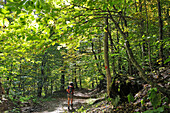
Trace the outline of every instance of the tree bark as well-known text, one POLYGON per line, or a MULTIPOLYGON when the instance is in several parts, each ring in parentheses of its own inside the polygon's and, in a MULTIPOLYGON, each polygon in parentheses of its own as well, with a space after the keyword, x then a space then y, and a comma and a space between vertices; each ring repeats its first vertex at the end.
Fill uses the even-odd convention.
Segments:
POLYGON ((80 89, 82 89, 82 85, 81 74, 81 70, 79 66, 79 83, 80 89))
POLYGON ((75 79, 75 88, 78 89, 77 77, 75 77, 74 81, 75 79))
POLYGON ((47 74, 45 74, 43 81, 44 79, 43 83, 44 81, 44 85, 45 97, 49 96, 48 95, 48 92, 49 80, 48 76, 50 75, 49 72, 48 68, 47 70, 47 74))
POLYGON ((45 74, 44 67, 45 69, 46 59, 45 60, 46 53, 44 53, 41 65, 41 74, 38 81, 38 89, 37 96, 39 97, 43 96, 41 95, 42 93, 43 83, 43 79, 45 74))
POLYGON ((2 95, 5 94, 5 91, 2 84, 1 79, 0 77, 0 100, 2 100, 2 95))
POLYGON ((107 93, 109 97, 110 95, 110 91, 111 87, 110 89, 111 83, 111 77, 109 65, 109 61, 108 48, 108 18, 106 18, 105 21, 106 26, 105 31, 106 29, 104 39, 104 59, 106 72, 107 82, 107 93))
POLYGON ((51 83, 50 85, 51 87, 50 93, 52 96, 53 92, 53 87, 54 83, 53 85, 54 81, 55 80, 50 79, 51 83))
MULTIPOLYGON (((121 60, 120 56, 118 56, 118 76, 120 73, 121 67, 120 62, 121 64, 121 60)), ((117 44, 119 45, 119 34, 117 29, 117 44)), ((117 48, 117 52, 119 55, 119 46, 117 48)))
POLYGON ((76 85, 74 85, 77 90, 78 88, 77 77, 76 73, 77 75, 76 66, 77 66, 75 62, 74 73, 74 84, 76 85))
MULTIPOLYGON (((112 36, 110 31, 108 31, 109 35, 110 42, 111 54, 113 54, 115 53, 113 47, 114 46, 112 36)), ((113 75, 116 76, 115 65, 114 63, 115 59, 114 55, 112 57, 112 67, 113 75)))
MULTIPOLYGON (((104 75, 101 69, 99 64, 97 63, 96 62, 97 68, 99 72, 103 77, 104 79, 105 77, 105 73, 104 75)), ((95 60, 97 61, 98 60, 96 54, 94 50, 94 47, 93 40, 91 44, 92 44, 92 51, 94 55, 95 60)))
MULTIPOLYGON (((145 44, 146 46, 146 41, 144 37, 143 38, 144 32, 144 21, 145 20, 141 19, 140 26, 140 37, 142 38, 143 42, 141 46, 142 46, 142 56, 143 64, 142 62, 143 66, 143 69, 146 69, 144 68, 146 65, 145 59, 146 57, 146 48, 145 44)), ((141 0, 139 0, 139 10, 142 16, 142 5, 141 0)))
POLYGON ((43 83, 44 69, 44 64, 45 66, 44 62, 42 62, 41 67, 41 74, 39 78, 38 85, 38 92, 37 96, 39 97, 43 96, 40 94, 42 93, 43 83))
POLYGON ((132 72, 132 68, 133 70, 132 65, 132 64, 127 52, 128 51, 126 51, 128 59, 128 73, 131 77, 133 73, 132 72))
POLYGON ((62 58, 63 71, 62 69, 61 73, 62 73, 60 80, 61 83, 60 90, 64 90, 65 81, 65 77, 64 73, 66 73, 64 71, 65 67, 64 66, 64 62, 62 58))
MULTIPOLYGON (((145 7, 146 17, 146 34, 147 38, 149 35, 149 31, 148 18, 148 12, 146 2, 146 0, 144 0, 145 7)), ((148 54, 149 66, 149 67, 152 72, 152 68, 151 55, 151 50, 149 38, 147 42, 148 48, 148 52, 147 50, 148 54)))
POLYGON ((158 13, 159 19, 159 44, 160 42, 159 51, 159 57, 161 60, 161 66, 163 66, 164 59, 163 58, 163 24, 161 11, 161 7, 160 0, 157 0, 158 13))

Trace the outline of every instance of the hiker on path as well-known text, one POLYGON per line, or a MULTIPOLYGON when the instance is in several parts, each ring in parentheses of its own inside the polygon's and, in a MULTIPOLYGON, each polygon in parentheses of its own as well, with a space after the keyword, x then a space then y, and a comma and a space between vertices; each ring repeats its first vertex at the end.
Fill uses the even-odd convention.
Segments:
POLYGON ((71 107, 73 110, 73 98, 74 90, 74 86, 73 82, 71 82, 68 87, 67 90, 68 104, 68 110, 70 110, 70 99, 71 101, 71 107))

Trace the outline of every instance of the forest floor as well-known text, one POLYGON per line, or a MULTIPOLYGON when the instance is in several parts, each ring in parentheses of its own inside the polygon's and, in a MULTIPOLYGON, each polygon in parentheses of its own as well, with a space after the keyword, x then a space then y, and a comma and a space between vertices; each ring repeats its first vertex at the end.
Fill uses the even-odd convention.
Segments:
MULTIPOLYGON (((121 113, 138 113, 142 112, 147 111, 146 113, 150 113, 152 112, 159 113, 163 112, 165 113, 169 113, 170 109, 170 105, 169 100, 166 96, 162 94, 157 91, 154 94, 148 93, 154 90, 150 87, 152 86, 146 83, 142 83, 143 88, 140 90, 134 95, 133 102, 123 101, 120 100, 119 96, 115 97, 114 99, 110 98, 107 98, 106 93, 106 89, 101 91, 96 90, 98 89, 88 90, 86 89, 76 90, 74 96, 73 104, 74 110, 70 111, 67 110, 67 100, 66 91, 61 91, 55 92, 50 100, 44 101, 39 101, 39 103, 38 104, 34 104, 30 106, 27 108, 26 107, 22 109, 23 113, 65 113, 69 112, 80 113, 104 113, 102 112, 108 113, 112 112, 121 113), (157 105, 156 109, 154 109, 150 100, 152 100, 157 105)), ((166 70, 160 71, 160 76, 152 74, 151 73, 150 77, 161 86, 167 89, 169 89, 170 83, 170 78, 169 73, 170 75, 170 70, 169 68, 166 70)))
POLYGON ((104 91, 103 91, 99 93, 97 93, 97 90, 89 90, 85 89, 81 90, 76 90, 74 95, 73 102, 73 108, 75 109, 68 111, 68 107, 67 102, 66 92, 59 91, 54 93, 53 97, 50 100, 46 101, 39 101, 38 104, 36 104, 32 105, 31 109, 29 105, 29 107, 26 107, 22 108, 22 112, 25 113, 56 113, 73 112, 80 112, 79 110, 81 107, 94 102, 97 100, 99 100, 101 99, 96 97, 99 95, 104 94, 104 91))
POLYGON ((36 104, 30 109, 26 109, 26 107, 22 109, 22 113, 138 113, 143 112, 147 110, 151 110, 145 113, 157 112, 155 113, 160 113, 165 112, 163 113, 168 113, 170 105, 170 104, 166 103, 162 103, 165 104, 166 104, 167 107, 159 107, 153 111, 153 107, 150 101, 149 100, 145 100, 145 104, 142 106, 141 107, 141 102, 142 98, 146 96, 146 94, 150 88, 150 85, 147 84, 145 87, 136 94, 137 97, 135 101, 130 103, 129 102, 117 103, 116 104, 116 99, 115 99, 113 104, 113 101, 109 101, 109 100, 106 96, 106 90, 103 90, 99 92, 95 89, 96 90, 89 90, 83 89, 85 90, 79 90, 75 91, 74 99, 73 104, 74 110, 68 111, 67 100, 67 98, 65 92, 56 92, 52 98, 50 100, 46 101, 41 101, 37 104, 36 104))
MULTIPOLYGON (((22 102, 21 113, 67 113, 71 112, 78 113, 114 113, 112 112, 119 113, 140 113, 146 111, 148 111, 144 113, 170 113, 170 105, 168 97, 158 91, 153 90, 153 89, 150 84, 144 83, 141 85, 143 86, 134 96, 134 98, 129 98, 129 99, 134 101, 129 102, 127 101, 121 101, 120 97, 117 95, 118 96, 113 99, 106 96, 106 87, 105 90, 99 91, 98 89, 88 90, 86 89, 76 90, 74 95, 73 104, 74 110, 70 111, 68 111, 67 107, 67 98, 66 91, 58 91, 53 93, 53 94, 54 95, 49 98, 41 98, 35 101, 32 100, 24 104, 25 106, 24 108, 22 102), (155 108, 153 107, 152 103, 157 104, 155 108), (153 102, 153 103, 150 102, 151 98, 153 102), (153 91, 153 94, 150 92, 153 91)), ((170 87, 170 69, 168 69, 164 71, 158 76, 152 76, 153 74, 151 76, 157 83, 168 90, 170 87)), ((1 108, 8 106, 9 109, 11 104, 10 105, 10 101, 4 101, 4 103, 0 105, 0 111, 1 113, 1 108)))

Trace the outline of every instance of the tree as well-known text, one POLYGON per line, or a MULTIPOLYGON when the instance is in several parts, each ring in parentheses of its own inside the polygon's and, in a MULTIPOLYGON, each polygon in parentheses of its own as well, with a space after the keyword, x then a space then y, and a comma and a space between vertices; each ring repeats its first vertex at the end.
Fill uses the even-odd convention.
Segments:
POLYGON ((106 30, 105 28, 106 32, 105 30, 104 44, 104 55, 105 67, 106 71, 107 83, 107 93, 110 97, 111 80, 111 77, 109 64, 109 60, 108 56, 109 58, 108 51, 108 28, 109 22, 108 24, 108 19, 107 17, 105 21, 106 25, 106 30))
POLYGON ((159 57, 161 60, 161 66, 163 66, 163 64, 164 60, 162 59, 164 59, 163 56, 163 24, 161 11, 161 7, 160 3, 161 5, 160 0, 157 0, 158 13, 159 17, 158 15, 159 19, 159 43, 160 41, 159 50, 159 57))
POLYGON ((50 87, 52 92, 53 89, 52 84, 57 85, 55 89, 59 89, 57 86, 61 86, 61 89, 64 89, 68 82, 73 78, 77 84, 89 86, 96 86, 99 84, 99 80, 105 79, 105 69, 106 71, 108 95, 110 94, 111 75, 117 75, 121 78, 122 75, 128 76, 137 75, 134 77, 140 77, 155 87, 156 87, 163 93, 169 95, 169 90, 167 91, 148 78, 147 73, 149 73, 155 69, 155 67, 149 72, 147 65, 149 63, 151 69, 154 64, 164 63, 159 61, 166 59, 164 64, 168 64, 168 35, 168 20, 169 14, 167 0, 164 0, 164 3, 159 1, 140 1, 124 0, 114 1, 110 0, 106 1, 94 0, 96 1, 76 0, 71 0, 70 2, 62 1, 53 1, 33 0, 25 1, 16 0, 12 2, 9 2, 0 9, 0 27, 1 25, 0 36, 1 43, 0 50, 1 60, 2 62, 1 71, 3 79, 6 79, 6 87, 8 94, 11 94, 9 88, 14 91, 20 93, 21 90, 29 90, 32 94, 40 96, 45 93, 48 94, 50 87), (77 68, 79 68, 82 67, 82 75, 78 79, 78 73, 77 68), (54 78, 56 79, 56 83, 51 80, 54 78), (161 55, 160 56, 157 50, 160 50, 161 55), (149 58, 146 57, 147 53, 147 49, 149 58), (160 22, 160 26, 156 25, 160 22), (104 48, 101 44, 105 44, 104 48), (51 83, 51 87, 47 86, 51 83), (141 60, 141 54, 143 58, 141 60), (86 80, 85 78, 90 78, 86 80), (144 64, 145 66, 143 71, 144 64))

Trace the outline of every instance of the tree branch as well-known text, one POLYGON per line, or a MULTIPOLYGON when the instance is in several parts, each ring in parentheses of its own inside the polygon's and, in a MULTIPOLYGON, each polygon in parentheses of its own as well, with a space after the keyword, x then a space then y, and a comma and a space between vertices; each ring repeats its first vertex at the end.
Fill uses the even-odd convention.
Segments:
POLYGON ((108 8, 108 11, 113 22, 114 22, 115 26, 121 34, 123 37, 125 41, 125 46, 127 50, 128 55, 130 59, 133 64, 137 69, 139 72, 139 76, 144 79, 147 83, 152 85, 152 87, 156 87, 158 90, 164 94, 169 98, 170 98, 170 90, 167 89, 160 86, 156 83, 154 82, 150 79, 148 77, 144 72, 144 71, 134 57, 131 48, 130 50, 130 45, 128 40, 127 39, 127 35, 125 35, 125 33, 121 30, 119 25, 113 18, 108 8))

